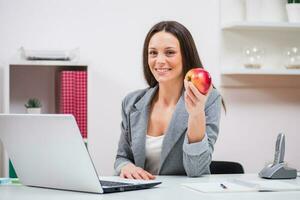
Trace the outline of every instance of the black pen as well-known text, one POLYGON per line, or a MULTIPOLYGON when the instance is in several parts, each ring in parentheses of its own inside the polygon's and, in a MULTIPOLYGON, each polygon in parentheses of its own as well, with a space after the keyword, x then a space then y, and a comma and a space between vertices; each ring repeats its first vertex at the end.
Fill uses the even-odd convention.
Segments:
POLYGON ((222 183, 220 185, 223 189, 227 189, 227 186, 222 183))

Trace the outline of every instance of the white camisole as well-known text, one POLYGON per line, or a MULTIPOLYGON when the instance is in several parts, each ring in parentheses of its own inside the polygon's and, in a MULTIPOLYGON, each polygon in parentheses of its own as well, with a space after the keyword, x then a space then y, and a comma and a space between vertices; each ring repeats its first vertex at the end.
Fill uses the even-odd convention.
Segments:
POLYGON ((146 156, 145 165, 145 170, 149 172, 154 175, 157 175, 160 165, 160 161, 162 146, 164 135, 158 136, 154 136, 146 135, 146 139, 145 152, 146 156))

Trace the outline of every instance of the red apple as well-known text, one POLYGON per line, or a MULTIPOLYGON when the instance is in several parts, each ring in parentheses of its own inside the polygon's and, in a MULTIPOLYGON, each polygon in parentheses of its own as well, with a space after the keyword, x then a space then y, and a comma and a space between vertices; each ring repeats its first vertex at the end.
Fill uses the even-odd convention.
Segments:
POLYGON ((187 81, 191 81, 196 87, 199 91, 201 93, 205 95, 208 91, 211 85, 211 77, 209 73, 205 70, 201 68, 194 68, 190 70, 189 70, 186 75, 185 78, 187 81))

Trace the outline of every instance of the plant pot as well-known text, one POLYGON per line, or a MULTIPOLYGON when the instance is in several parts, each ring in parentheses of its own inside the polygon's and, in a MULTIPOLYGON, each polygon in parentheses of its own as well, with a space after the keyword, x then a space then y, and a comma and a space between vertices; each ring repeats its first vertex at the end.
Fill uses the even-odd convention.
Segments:
POLYGON ((288 21, 292 23, 299 23, 300 21, 300 3, 292 3, 290 4, 286 4, 287 13, 288 17, 288 21))
POLYGON ((27 108, 27 114, 41 114, 41 108, 27 108))

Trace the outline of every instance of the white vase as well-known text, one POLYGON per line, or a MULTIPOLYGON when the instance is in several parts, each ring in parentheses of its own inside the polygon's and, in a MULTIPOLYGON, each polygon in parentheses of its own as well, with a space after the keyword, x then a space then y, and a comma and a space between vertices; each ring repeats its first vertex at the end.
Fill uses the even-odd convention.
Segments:
POLYGON ((292 3, 290 4, 286 4, 287 13, 288 17, 288 21, 292 23, 299 23, 300 21, 300 3, 292 3))
POLYGON ((287 20, 287 16, 285 7, 287 0, 261 0, 261 21, 266 22, 283 22, 287 20))
POLYGON ((27 114, 41 114, 41 108, 27 108, 27 114))

